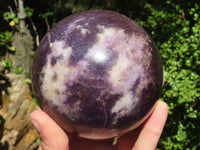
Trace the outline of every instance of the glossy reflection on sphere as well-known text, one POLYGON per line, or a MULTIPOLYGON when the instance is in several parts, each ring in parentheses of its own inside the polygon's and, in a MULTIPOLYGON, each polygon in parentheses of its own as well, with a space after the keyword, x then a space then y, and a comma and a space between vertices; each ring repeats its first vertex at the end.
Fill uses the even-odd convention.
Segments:
POLYGON ((79 136, 94 139, 102 139, 114 137, 125 133, 135 128, 143 122, 149 115, 161 91, 163 74, 161 61, 155 44, 143 28, 130 19, 122 15, 115 12, 102 10, 93 10, 75 14, 64 19, 55 25, 45 36, 38 47, 33 64, 32 73, 32 78, 33 88, 41 108, 61 126, 65 130, 69 132, 75 133, 79 136))

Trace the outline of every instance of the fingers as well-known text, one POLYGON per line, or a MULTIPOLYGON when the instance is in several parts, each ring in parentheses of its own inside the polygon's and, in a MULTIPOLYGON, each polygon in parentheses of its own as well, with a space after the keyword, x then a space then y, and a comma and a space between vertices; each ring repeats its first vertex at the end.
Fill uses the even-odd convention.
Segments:
POLYGON ((162 86, 164 86, 165 80, 165 76, 163 74, 163 82, 162 86))
MULTIPOLYGON (((31 120, 33 124, 38 131, 41 139, 41 142, 39 150, 69 150, 69 141, 68 137, 64 131, 45 113, 41 111, 35 111, 31 113, 31 120)), ((157 144, 161 134, 167 118, 168 110, 166 103, 162 102, 163 101, 158 101, 155 106, 155 108, 153 112, 144 125, 139 135, 132 150, 136 150, 140 149, 145 150, 152 150, 156 149, 157 144)), ((138 137, 137 136, 134 135, 134 137, 138 137)), ((130 139, 132 139, 131 136, 130 139)), ((92 144, 89 145, 92 146, 92 144)), ((129 145, 131 144, 126 144, 129 145)), ((124 146, 123 149, 125 148, 124 146)))
POLYGON ((159 101, 155 104, 155 108, 153 112, 144 125, 142 130, 132 150, 155 150, 160 137, 166 121, 168 113, 168 109, 167 104, 161 101, 159 101))
POLYGON ((141 131, 143 126, 141 124, 140 126, 133 130, 125 134, 120 137, 118 143, 115 145, 117 146, 119 150, 131 150, 137 139, 141 131))
POLYGON ((41 139, 41 143, 39 149, 40 150, 67 150, 69 149, 68 145, 69 141, 68 137, 64 131, 50 118, 47 114, 42 111, 35 111, 31 113, 30 118, 37 131, 38 131, 41 139))

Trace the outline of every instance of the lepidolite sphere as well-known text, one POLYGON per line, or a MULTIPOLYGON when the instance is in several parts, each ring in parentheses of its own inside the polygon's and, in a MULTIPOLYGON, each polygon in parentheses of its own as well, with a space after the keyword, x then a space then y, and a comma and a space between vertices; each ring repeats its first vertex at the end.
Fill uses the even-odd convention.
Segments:
POLYGON ((36 97, 42 109, 60 125, 65 130, 76 134, 82 137, 94 139, 102 139, 109 138, 121 135, 135 128, 139 125, 147 118, 159 96, 161 91, 163 75, 161 60, 156 47, 152 40, 143 28, 130 19, 118 13, 104 10, 92 10, 75 14, 62 20, 53 27, 45 36, 38 47, 33 64, 32 73, 32 82, 36 97))

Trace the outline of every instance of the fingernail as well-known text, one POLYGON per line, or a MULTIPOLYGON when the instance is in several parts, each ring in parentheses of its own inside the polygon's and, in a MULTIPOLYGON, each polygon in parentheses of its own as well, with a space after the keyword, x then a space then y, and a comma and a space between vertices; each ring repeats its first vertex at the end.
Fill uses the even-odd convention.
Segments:
POLYGON ((36 121, 32 119, 31 120, 31 121, 33 125, 40 134, 40 127, 37 121, 36 121))

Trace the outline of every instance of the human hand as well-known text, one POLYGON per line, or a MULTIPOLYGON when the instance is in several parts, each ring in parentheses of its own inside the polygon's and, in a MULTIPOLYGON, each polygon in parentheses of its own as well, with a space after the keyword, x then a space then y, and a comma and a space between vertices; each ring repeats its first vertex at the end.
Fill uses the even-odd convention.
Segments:
POLYGON ((42 111, 36 111, 32 112, 30 117, 33 124, 37 130, 41 138, 41 142, 38 150, 155 150, 166 121, 168 113, 168 109, 166 103, 162 102, 163 101, 158 101, 155 105, 154 110, 148 119, 140 126, 134 130, 130 132, 125 134, 119 138, 119 140, 115 146, 112 145, 112 139, 106 140, 90 140, 74 136, 63 131, 48 115, 42 111))

